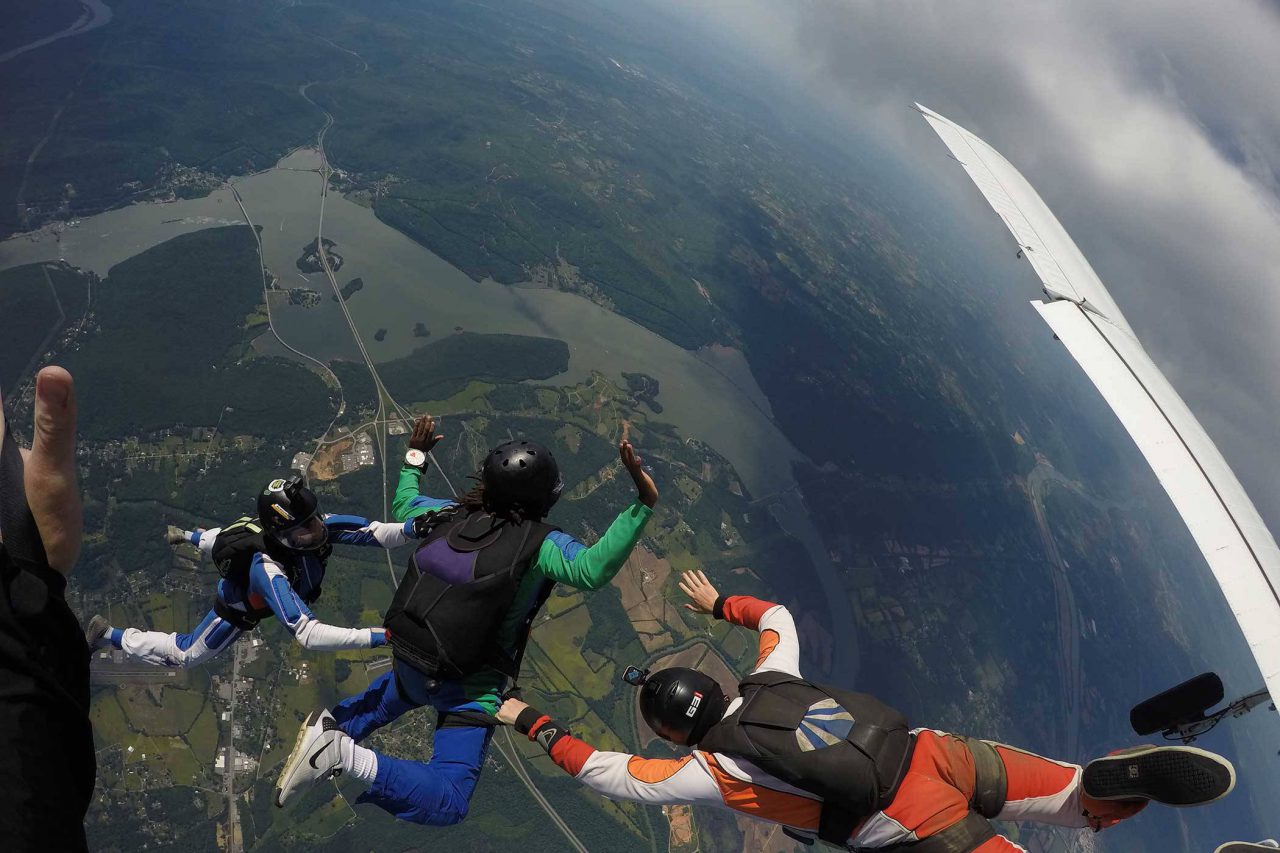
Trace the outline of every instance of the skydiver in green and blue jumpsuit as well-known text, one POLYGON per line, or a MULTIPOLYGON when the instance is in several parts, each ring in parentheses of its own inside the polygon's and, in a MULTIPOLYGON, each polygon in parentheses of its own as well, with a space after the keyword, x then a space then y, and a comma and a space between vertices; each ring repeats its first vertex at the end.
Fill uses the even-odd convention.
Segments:
MULTIPOLYGON (((484 459, 479 486, 458 501, 424 496, 418 487, 431 449, 440 439, 429 416, 416 421, 392 506, 396 520, 419 524, 424 541, 415 554, 386 619, 396 659, 392 670, 376 679, 366 690, 329 710, 314 711, 303 724, 295 748, 279 778, 275 801, 279 807, 315 782, 344 773, 370 784, 358 801, 375 804, 403 820, 430 825, 452 825, 464 820, 492 737, 492 719, 518 665, 532 621, 555 583, 592 591, 607 585, 624 565, 652 515, 659 493, 628 440, 619 442, 620 460, 636 484, 637 498, 620 513, 597 542, 589 546, 542 522, 564 486, 551 453, 533 442, 511 441, 498 446, 484 459), (472 636, 470 652, 487 654, 485 666, 442 664, 448 640, 431 649, 432 637, 414 638, 419 623, 404 617, 427 588, 430 596, 474 589, 479 547, 526 566, 504 611, 491 619, 493 637, 472 636), (359 746, 359 742, 408 711, 424 706, 431 706, 439 713, 429 762, 396 758, 359 746), (441 677, 441 672, 468 672, 460 677, 441 677), (484 546, 485 536, 503 544, 484 546)), ((449 618, 451 608, 438 608, 423 619, 449 618)), ((455 644, 447 651, 456 658, 468 655, 455 644)), ((435 629, 447 633, 449 626, 437 623, 435 629)))

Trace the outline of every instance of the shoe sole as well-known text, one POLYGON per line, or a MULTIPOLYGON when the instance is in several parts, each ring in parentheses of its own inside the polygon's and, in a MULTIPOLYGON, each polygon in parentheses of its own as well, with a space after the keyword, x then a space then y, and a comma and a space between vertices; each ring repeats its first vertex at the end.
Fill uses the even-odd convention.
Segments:
POLYGON ((107 633, 110 628, 110 624, 103 618, 99 615, 94 615, 85 627, 84 634, 90 657, 91 657, 99 650, 96 645, 107 633))
POLYGON ((284 808, 284 803, 280 800, 286 776, 292 766, 296 757, 298 757, 310 728, 322 717, 324 711, 313 711, 307 717, 301 726, 293 748, 284 765, 283 769, 278 777, 274 795, 274 801, 277 808, 284 808))
POLYGON ((1245 842, 1232 842, 1220 846, 1215 849, 1214 853, 1257 853, 1257 851, 1267 851, 1273 853, 1278 849, 1272 846, 1245 842))
POLYGON ((1146 799, 1172 806, 1181 807, 1205 804, 1225 797, 1235 786, 1235 771, 1230 762, 1212 753, 1192 747, 1176 746, 1172 747, 1152 747, 1145 750, 1094 760, 1087 765, 1083 773, 1082 786, 1085 794, 1098 800, 1146 799))

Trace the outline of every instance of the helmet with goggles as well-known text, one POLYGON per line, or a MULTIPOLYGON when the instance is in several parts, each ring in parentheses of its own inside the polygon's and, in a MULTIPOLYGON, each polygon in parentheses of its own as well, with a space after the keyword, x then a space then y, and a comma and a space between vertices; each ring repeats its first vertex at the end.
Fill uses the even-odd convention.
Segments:
POLYGON ((319 511, 318 497, 306 486, 300 476, 289 480, 273 479, 259 495, 257 505, 259 518, 265 535, 286 549, 297 552, 309 552, 321 550, 327 542, 328 532, 319 511))

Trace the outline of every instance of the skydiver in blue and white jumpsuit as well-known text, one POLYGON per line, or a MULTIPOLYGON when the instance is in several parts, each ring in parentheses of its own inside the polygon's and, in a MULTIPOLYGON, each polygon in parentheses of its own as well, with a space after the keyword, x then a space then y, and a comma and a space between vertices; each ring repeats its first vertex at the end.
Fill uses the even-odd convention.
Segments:
MULTIPOLYGON (((317 599, 325 574, 329 543, 394 548, 414 538, 413 523, 386 523, 349 515, 320 515, 314 494, 298 484, 275 480, 263 494, 279 500, 258 501, 267 536, 274 536, 273 555, 259 551, 253 555, 246 583, 226 576, 218 582, 216 604, 195 629, 185 634, 112 627, 101 617, 93 617, 86 637, 94 648, 114 647, 139 660, 159 666, 188 668, 200 665, 229 647, 244 631, 252 629, 258 621, 273 614, 305 648, 326 651, 378 647, 387 643, 383 627, 347 628, 330 625, 318 620, 308 605, 317 599), (283 495, 287 487, 293 491, 293 503, 283 495), (308 512, 298 512, 299 504, 308 512)), ((181 532, 184 539, 199 548, 203 555, 210 555, 221 528, 181 532)))

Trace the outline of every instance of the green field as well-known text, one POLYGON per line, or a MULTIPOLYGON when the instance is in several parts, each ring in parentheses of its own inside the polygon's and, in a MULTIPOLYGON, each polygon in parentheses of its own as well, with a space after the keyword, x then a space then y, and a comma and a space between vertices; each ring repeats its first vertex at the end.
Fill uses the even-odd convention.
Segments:
POLYGON ((186 424, 213 426, 221 417, 227 430, 270 436, 320 428, 332 414, 324 383, 308 370, 281 359, 262 359, 240 363, 237 348, 247 343, 243 319, 262 299, 261 275, 254 234, 245 226, 207 229, 172 239, 115 266, 95 290, 95 316, 102 330, 59 361, 76 375, 80 405, 94 414, 83 426, 91 438, 116 437, 173 426, 178 412, 186 424), (195 305, 202 305, 199 323, 176 322, 195 305), (131 394, 123 397, 117 390, 119 378, 129 376, 131 394))
POLYGON ((62 263, 45 263, 14 267, 0 271, 0 388, 13 388, 22 376, 26 365, 41 355, 41 344, 52 344, 60 332, 81 320, 87 308, 87 289, 94 276, 79 272, 62 263))

